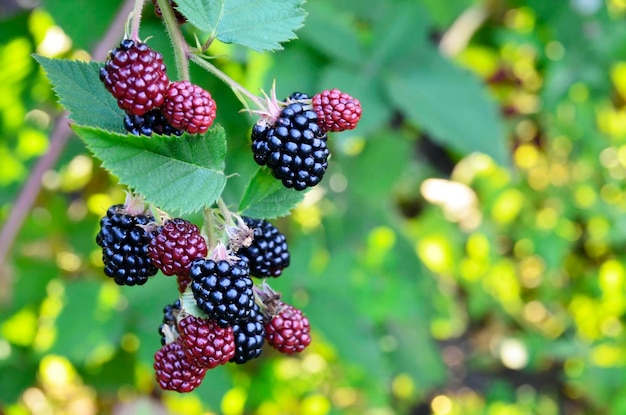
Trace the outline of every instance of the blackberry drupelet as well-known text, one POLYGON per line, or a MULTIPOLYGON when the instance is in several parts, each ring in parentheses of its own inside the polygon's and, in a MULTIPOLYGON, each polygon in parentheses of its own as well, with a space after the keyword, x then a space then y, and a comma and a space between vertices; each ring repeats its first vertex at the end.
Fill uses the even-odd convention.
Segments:
POLYGON ((169 83, 162 55, 149 47, 144 43, 134 41, 130 39, 123 39, 119 46, 111 50, 105 64, 100 70, 100 79, 104 84, 106 88, 117 100, 118 106, 125 111, 134 115, 143 115, 149 111, 162 106, 165 99, 165 93, 169 83))
POLYGON ((234 339, 236 348, 234 357, 229 360, 240 365, 260 356, 265 337, 265 330, 263 316, 258 306, 255 304, 248 320, 233 325, 234 339))
POLYGON ((148 256, 149 233, 140 225, 145 225, 154 220, 152 216, 143 214, 133 215, 127 213, 123 205, 119 204, 110 207, 107 211, 106 216, 101 219, 100 224, 101 229, 96 237, 96 242, 103 250, 104 273, 120 285, 144 285, 148 278, 156 274, 158 270, 151 262, 148 256))
POLYGON ((232 263, 226 260, 196 259, 191 263, 190 274, 192 279, 191 288, 199 308, 222 327, 231 326, 241 321, 248 319, 255 303, 252 288, 253 284, 249 274, 249 269, 245 260, 239 260, 232 263))
POLYGON ((321 180, 327 168, 329 153, 326 142, 327 137, 317 124, 318 120, 315 111, 305 109, 304 104, 297 102, 293 102, 282 109, 278 118, 265 134, 255 140, 253 133, 252 150, 257 163, 267 165, 271 170, 274 177, 281 180, 285 187, 301 190, 317 185, 321 180))
POLYGON ((135 115, 126 113, 124 119, 124 128, 133 135, 142 135, 151 136, 152 134, 167 135, 174 135, 178 136, 182 135, 183 131, 172 127, 167 121, 159 109, 154 109, 142 115, 135 115))
POLYGON ((254 231, 254 238, 250 247, 242 247, 237 251, 237 255, 248 262, 250 271, 250 275, 261 278, 268 277, 277 277, 281 275, 283 270, 290 264, 290 255, 285 235, 280 232, 273 224, 263 219, 257 219, 244 216, 242 218, 247 226, 254 231))

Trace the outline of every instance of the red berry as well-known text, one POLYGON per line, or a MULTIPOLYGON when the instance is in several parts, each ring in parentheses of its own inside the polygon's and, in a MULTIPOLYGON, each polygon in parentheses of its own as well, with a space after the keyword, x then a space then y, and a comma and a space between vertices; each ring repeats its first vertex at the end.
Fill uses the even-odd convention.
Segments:
POLYGON ((175 218, 167 221, 163 226, 159 227, 150 242, 148 249, 148 253, 153 264, 163 272, 163 274, 170 276, 175 275, 188 276, 191 262, 197 258, 204 258, 207 254, 207 245, 197 226, 182 218, 175 218))
POLYGON ((128 39, 123 39, 119 46, 111 50, 107 59, 100 71, 100 78, 106 88, 117 100, 118 106, 128 113, 140 116, 155 108, 161 107, 164 102, 164 95, 169 83, 162 55, 145 44, 128 39))
POLYGON ((181 129, 193 134, 206 132, 213 122, 216 116, 216 104, 209 92, 197 85, 193 84, 188 81, 178 81, 171 83, 165 94, 165 101, 163 109, 163 113, 168 121, 174 128, 181 129))
POLYGON ((206 368, 195 366, 187 360, 181 342, 177 340, 161 347, 154 355, 154 366, 156 381, 162 389, 180 392, 190 392, 200 385, 206 373, 206 368))
POLYGON ((178 323, 179 335, 188 361, 195 365, 209 369, 228 362, 235 354, 235 346, 234 333, 231 327, 222 328, 216 323, 210 320, 201 319, 190 315, 185 318, 178 323))
POLYGON ((282 353, 290 354, 303 351, 311 342, 310 331, 310 325, 308 320, 300 310, 290 305, 283 303, 279 303, 278 312, 265 326, 266 332, 265 337, 268 343, 274 348, 282 353))
POLYGON ((354 129, 361 117, 362 109, 359 100, 337 89, 326 90, 313 96, 312 100, 313 110, 318 114, 320 128, 325 131, 329 131, 338 132, 346 130, 354 129))

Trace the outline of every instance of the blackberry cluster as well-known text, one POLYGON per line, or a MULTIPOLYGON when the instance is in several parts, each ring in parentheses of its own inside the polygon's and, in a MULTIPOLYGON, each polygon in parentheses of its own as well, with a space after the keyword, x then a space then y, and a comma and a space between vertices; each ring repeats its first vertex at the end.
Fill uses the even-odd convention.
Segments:
POLYGON ((263 219, 257 219, 244 216, 242 218, 247 226, 251 228, 254 232, 254 238, 250 246, 241 248, 237 252, 239 257, 247 261, 250 270, 250 274, 256 277, 277 277, 281 275, 283 270, 290 264, 290 255, 285 235, 280 232, 274 225, 263 219))
POLYGON ((152 264, 148 255, 149 234, 142 226, 154 220, 153 216, 142 214, 129 214, 123 205, 119 204, 110 207, 107 211, 106 216, 100 220, 100 230, 96 237, 96 242, 102 249, 105 274, 113 279, 118 285, 144 285, 149 278, 157 273, 157 268, 152 264))
POLYGON ((124 128, 133 135, 142 135, 151 136, 152 134, 167 135, 174 135, 178 136, 182 135, 183 131, 175 128, 170 125, 159 109, 153 109, 142 115, 135 115, 127 113, 124 118, 124 128))
POLYGON ((222 327, 227 327, 248 319, 254 306, 254 294, 252 290, 253 283, 249 275, 249 269, 246 260, 239 260, 232 263, 226 260, 197 259, 191 263, 190 274, 192 279, 191 288, 199 308, 222 327))
POLYGON ((169 82, 162 55, 141 42, 128 39, 123 39, 118 47, 111 50, 99 75, 105 87, 116 99, 119 107, 125 111, 124 128, 133 135, 181 135, 184 131, 193 134, 206 132, 212 124, 216 114, 216 105, 209 92, 199 86, 186 81, 169 82))
MULTIPOLYGON (((328 166, 329 151, 326 144, 327 137, 318 124, 318 117, 315 111, 305 108, 304 104, 296 101, 289 104, 281 110, 279 115, 273 125, 269 126, 265 120, 261 120, 253 129, 252 138, 252 151, 256 162, 260 165, 267 165, 271 170, 274 177, 282 181, 283 185, 288 188, 293 188, 300 191, 316 185, 321 181, 328 166)), ((296 93, 291 96, 300 96, 296 93)))

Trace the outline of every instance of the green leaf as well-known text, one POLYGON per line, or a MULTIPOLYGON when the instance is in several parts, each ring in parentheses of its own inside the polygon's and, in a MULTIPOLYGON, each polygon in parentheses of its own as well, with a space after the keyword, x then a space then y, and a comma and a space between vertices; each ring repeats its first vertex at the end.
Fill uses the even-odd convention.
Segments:
POLYGON ((224 160, 226 152, 225 132, 221 126, 212 127, 206 134, 197 136, 185 135, 178 137, 157 136, 153 137, 116 134, 95 128, 76 125, 73 128, 98 159, 102 160, 103 167, 119 178, 121 182, 144 196, 146 200, 169 212, 176 212, 182 214, 196 212, 214 203, 220 195, 226 183, 224 172, 224 160))
POLYGON ((257 218, 264 218, 268 219, 288 215, 290 210, 298 204, 304 197, 304 193, 291 189, 286 188, 282 185, 281 181, 274 178, 269 170, 265 168, 259 168, 250 181, 239 204, 239 211, 244 215, 257 218))
POLYGON ((483 84, 473 75, 441 57, 435 50, 422 51, 422 57, 417 65, 412 59, 396 67, 394 71, 389 73, 385 80, 388 94, 392 102, 404 112, 412 122, 421 126, 431 135, 433 139, 462 153, 481 152, 488 155, 500 164, 509 165, 509 160, 503 123, 496 104, 488 94, 483 84))
POLYGON ((199 29, 205 31, 222 42, 239 44, 260 52, 266 50, 277 50, 282 49, 281 43, 296 38, 294 31, 302 27, 306 13, 302 7, 304 0, 177 0, 178 10, 184 14, 190 22, 199 29))
POLYGON ((106 130, 122 132, 124 112, 118 107, 116 101, 106 89, 99 78, 99 71, 102 66, 101 62, 87 62, 45 58, 41 56, 34 56, 44 69, 48 78, 52 84, 62 106, 70 112, 70 119, 78 124, 98 127, 106 130))

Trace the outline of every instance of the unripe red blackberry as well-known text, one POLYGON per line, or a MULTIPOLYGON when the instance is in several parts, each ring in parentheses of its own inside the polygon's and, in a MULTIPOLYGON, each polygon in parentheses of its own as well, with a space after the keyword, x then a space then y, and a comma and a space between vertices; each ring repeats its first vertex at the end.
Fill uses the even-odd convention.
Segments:
POLYGON ((246 225, 254 231, 254 238, 251 244, 247 247, 242 247, 237 251, 237 255, 248 262, 251 275, 259 278, 268 277, 277 277, 281 275, 283 270, 290 264, 290 255, 285 235, 278 230, 273 224, 263 219, 257 219, 244 216, 242 218, 246 225))
POLYGON ((274 177, 281 180, 285 187, 301 190, 317 185, 321 180, 328 166, 329 151, 326 142, 328 136, 319 128, 317 114, 312 110, 307 110, 301 102, 293 102, 282 109, 274 124, 264 131, 262 121, 257 129, 253 129, 252 142, 252 149, 255 161, 261 165, 267 165, 271 170, 274 177))
POLYGON ((265 337, 268 344, 280 352, 287 354, 291 354, 303 351, 311 342, 309 321, 300 310, 288 304, 280 302, 276 310, 277 312, 265 326, 266 333, 265 337))
POLYGON ((252 288, 253 284, 249 274, 249 269, 246 261, 240 260, 231 263, 227 260, 197 259, 191 263, 190 274, 192 281, 191 288, 199 308, 208 315, 210 319, 215 321, 222 327, 227 327, 248 319, 255 303, 252 288))
POLYGON ((148 255, 149 234, 142 226, 154 220, 153 216, 142 214, 130 214, 122 204, 110 206, 105 216, 100 220, 100 230, 96 237, 96 242, 102 249, 105 274, 113 279, 118 285, 144 285, 149 278, 157 273, 157 268, 152 264, 148 255))
POLYGON ((162 55, 149 47, 144 43, 134 41, 130 39, 123 39, 119 46, 111 50, 107 59, 100 71, 100 78, 106 88, 117 100, 118 106, 128 113, 135 115, 143 115, 149 111, 162 106, 165 98, 165 92, 169 84, 162 55))
POLYGON ((183 393, 192 391, 199 386, 204 378, 207 369, 193 365, 187 359, 184 351, 181 342, 177 340, 161 347, 154 355, 154 362, 155 378, 161 389, 175 391, 183 393))
POLYGON ((322 130, 337 132, 354 129, 361 117, 362 111, 361 105, 359 100, 337 89, 326 90, 313 96, 312 101, 313 108, 319 119, 319 124, 322 130))
POLYGON ((236 349, 235 354, 230 361, 239 364, 245 363, 260 356, 265 337, 265 331, 263 315, 256 304, 251 313, 249 319, 235 324, 232 328, 233 330, 236 349))
POLYGON ((226 363, 235 355, 235 344, 233 330, 231 327, 221 327, 213 321, 201 319, 190 315, 179 321, 178 327, 181 343, 188 361, 194 365, 210 369, 226 363))
POLYGON ((124 119, 124 128, 133 135, 142 135, 151 136, 152 134, 167 135, 174 135, 178 136, 182 135, 182 131, 174 128, 169 124, 159 109, 154 109, 147 112, 143 115, 135 115, 126 113, 124 119))
POLYGON ((166 91, 164 105, 162 110, 165 117, 173 127, 186 131, 193 134, 206 132, 213 123, 216 116, 216 104, 209 92, 199 86, 187 81, 177 81, 170 84, 166 91))
POLYGON ((201 258, 207 256, 207 245, 197 226, 182 218, 174 218, 167 221, 154 232, 150 241, 148 252, 153 264, 163 272, 163 274, 170 276, 175 275, 185 276, 189 274, 189 269, 192 261, 197 258, 201 258))

